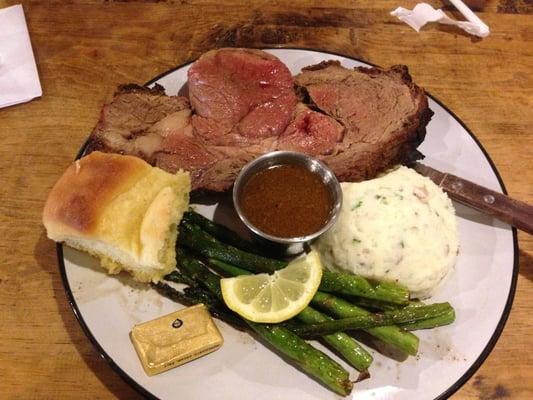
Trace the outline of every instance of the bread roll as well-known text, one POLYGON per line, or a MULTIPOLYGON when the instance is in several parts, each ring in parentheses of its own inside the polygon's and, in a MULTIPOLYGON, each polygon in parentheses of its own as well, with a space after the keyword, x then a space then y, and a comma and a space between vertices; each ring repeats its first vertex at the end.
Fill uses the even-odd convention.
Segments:
POLYGON ((87 252, 99 258, 102 266, 112 275, 127 269, 136 280, 142 282, 157 281, 176 267, 175 246, 179 221, 189 204, 190 178, 188 173, 180 171, 173 175, 151 166, 138 157, 94 152, 71 164, 49 194, 43 213, 43 222, 49 238, 87 252))

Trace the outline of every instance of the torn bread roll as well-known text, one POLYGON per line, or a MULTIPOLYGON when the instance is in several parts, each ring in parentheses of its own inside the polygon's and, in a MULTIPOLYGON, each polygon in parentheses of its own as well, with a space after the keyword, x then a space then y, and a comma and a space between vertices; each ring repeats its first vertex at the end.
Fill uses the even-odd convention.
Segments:
POLYGON ((180 171, 172 175, 136 157, 94 152, 73 163, 54 186, 48 197, 43 214, 43 222, 49 238, 87 252, 99 258, 102 266, 112 275, 127 269, 136 280, 142 282, 157 282, 176 267, 175 245, 177 236, 177 227, 189 203, 190 181, 189 173, 180 171))

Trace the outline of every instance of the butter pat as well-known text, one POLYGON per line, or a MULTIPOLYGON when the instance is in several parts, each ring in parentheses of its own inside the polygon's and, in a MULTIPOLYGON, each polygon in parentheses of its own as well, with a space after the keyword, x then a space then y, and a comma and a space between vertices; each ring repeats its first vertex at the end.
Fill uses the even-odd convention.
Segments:
POLYGON ((219 348, 223 343, 223 339, 210 314, 203 304, 198 304, 150 321, 134 326, 130 334, 131 339, 146 373, 151 376, 168 370, 207 354, 219 348))

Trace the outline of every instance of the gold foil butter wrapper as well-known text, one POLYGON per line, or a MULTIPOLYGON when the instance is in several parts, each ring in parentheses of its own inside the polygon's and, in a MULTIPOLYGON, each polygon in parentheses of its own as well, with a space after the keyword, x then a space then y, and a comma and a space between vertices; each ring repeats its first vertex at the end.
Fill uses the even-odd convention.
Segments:
POLYGON ((223 339, 210 314, 203 304, 198 304, 150 321, 134 326, 130 334, 131 339, 145 371, 149 375, 154 375, 168 370, 207 354, 219 348, 223 343, 223 339))

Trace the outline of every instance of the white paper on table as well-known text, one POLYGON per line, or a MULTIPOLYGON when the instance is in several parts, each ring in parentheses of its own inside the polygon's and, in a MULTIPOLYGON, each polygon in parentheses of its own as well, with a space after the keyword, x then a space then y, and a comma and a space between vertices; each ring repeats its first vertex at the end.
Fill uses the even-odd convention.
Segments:
POLYGON ((470 34, 481 37, 485 37, 489 35, 490 31, 487 25, 486 25, 478 18, 474 18, 478 21, 458 21, 449 17, 440 9, 435 9, 430 5, 426 3, 419 3, 411 10, 400 7, 390 13, 395 16, 410 26, 418 32, 427 22, 437 22, 442 24, 453 25, 457 26, 470 34))
POLYGON ((22 5, 14 5, 0 10, 0 108, 29 101, 42 95, 42 91, 23 10, 22 5))

